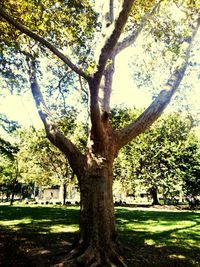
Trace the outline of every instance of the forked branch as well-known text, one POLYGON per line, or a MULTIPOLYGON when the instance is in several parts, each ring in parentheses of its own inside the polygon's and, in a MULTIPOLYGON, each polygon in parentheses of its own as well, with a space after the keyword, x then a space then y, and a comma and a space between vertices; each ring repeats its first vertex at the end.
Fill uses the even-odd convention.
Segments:
POLYGON ((133 3, 136 0, 124 0, 123 3, 122 9, 115 23, 114 29, 113 29, 112 33, 101 50, 100 57, 99 55, 99 60, 96 73, 94 75, 89 81, 90 89, 90 111, 91 117, 92 127, 96 136, 100 139, 102 139, 103 134, 104 134, 102 121, 100 120, 102 119, 101 112, 99 104, 99 94, 100 84, 103 76, 105 72, 106 65, 108 60, 112 55, 113 50, 119 38, 128 19, 129 14, 131 10, 133 3))
POLYGON ((124 40, 117 44, 116 48, 114 53, 117 54, 121 52, 123 50, 131 45, 133 45, 136 40, 143 29, 146 25, 148 21, 155 12, 158 7, 162 1, 163 0, 158 0, 156 4, 154 6, 151 11, 142 18, 141 22, 137 28, 137 29, 132 32, 133 33, 124 39, 124 40))
POLYGON ((111 54, 113 51, 122 32, 127 21, 133 4, 135 0, 124 0, 121 12, 120 13, 118 18, 115 23, 114 29, 112 33, 101 50, 101 54, 100 55, 98 65, 98 69, 94 76, 95 82, 97 85, 98 86, 99 84, 105 68, 106 66, 107 61, 111 55, 111 54))
POLYGON ((137 136, 142 133, 153 124, 153 123, 161 114, 170 101, 172 97, 177 90, 183 78, 187 68, 193 41, 196 35, 200 25, 200 17, 197 21, 197 24, 190 38, 187 38, 188 46, 185 52, 184 59, 182 65, 173 72, 171 76, 166 83, 163 89, 157 97, 147 109, 132 123, 128 125, 124 128, 118 131, 119 145, 119 149, 130 141, 137 136))
POLYGON ((2 8, 0 8, 0 16, 5 19, 5 20, 16 28, 21 32, 32 38, 37 41, 42 45, 49 49, 49 50, 59 58, 66 64, 74 71, 79 75, 80 75, 86 79, 88 79, 88 76, 80 69, 74 64, 73 64, 71 60, 61 52, 53 45, 42 37, 36 33, 32 31, 26 27, 16 20, 11 17, 10 15, 5 12, 4 12, 2 8))

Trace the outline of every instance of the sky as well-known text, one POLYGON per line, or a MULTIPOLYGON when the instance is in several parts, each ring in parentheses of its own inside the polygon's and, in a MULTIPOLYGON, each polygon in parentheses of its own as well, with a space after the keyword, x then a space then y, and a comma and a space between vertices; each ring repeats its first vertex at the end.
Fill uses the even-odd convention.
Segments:
MULTIPOLYGON (((117 57, 116 66, 116 70, 114 75, 113 90, 111 101, 111 106, 120 105, 139 108, 146 107, 151 103, 152 96, 148 90, 142 90, 141 88, 137 88, 136 84, 133 79, 133 71, 130 65, 131 61, 134 61, 137 54, 142 54, 141 48, 142 37, 137 41, 136 47, 127 49, 117 57)), ((33 125, 37 127, 43 126, 40 120, 32 97, 30 91, 27 91, 24 95, 20 96, 9 95, 9 94, 5 97, 1 97, 0 102, 0 112, 7 114, 8 117, 13 120, 17 120, 22 126, 26 126, 33 125)), ((194 66, 189 75, 184 83, 189 83, 192 89, 187 98, 194 110, 200 112, 200 72, 198 77, 197 73, 199 70, 194 66)), ((200 50, 197 49, 196 51, 193 51, 193 57, 192 61, 197 62, 198 69, 200 65, 200 50)), ((157 75, 156 79, 154 79, 154 83, 157 84, 162 80, 161 78, 163 74, 161 70, 157 75)), ((177 20, 177 13, 173 10, 174 14, 177 20)), ((199 34, 196 39, 200 39, 200 34, 199 34)))
MULTIPOLYGON (((151 95, 141 90, 138 90, 132 78, 131 70, 128 66, 128 62, 131 61, 130 54, 130 50, 128 49, 117 58, 116 70, 114 75, 113 86, 113 91, 111 101, 111 106, 122 105, 130 107, 135 107, 135 106, 139 108, 147 106, 151 101, 151 95)), ((22 126, 27 127, 33 125, 36 127, 42 127, 42 124, 38 115, 33 98, 29 89, 24 94, 20 96, 12 95, 9 92, 5 97, 1 97, 0 102, 0 112, 6 114, 10 119, 18 121, 22 126)))
MULTIPOLYGON (((114 75, 113 84, 113 89, 111 101, 111 106, 122 105, 130 107, 143 108, 148 107, 152 99, 152 95, 145 89, 138 89, 132 77, 132 69, 128 67, 128 63, 132 61, 131 55, 134 53, 129 49, 121 54, 119 58, 117 58, 116 70, 114 75)), ((13 95, 8 94, 5 98, 1 96, 0 103, 0 112, 5 113, 10 119, 19 121, 22 126, 28 127, 29 125, 33 125, 36 127, 43 127, 39 117, 32 97, 30 91, 28 91, 23 95, 19 96, 13 95)), ((194 108, 194 110, 200 110, 200 81, 197 76, 195 72, 192 71, 189 77, 187 78, 192 85, 192 90, 189 94, 187 99, 191 104, 194 108)), ((198 59, 200 65, 200 55, 198 59)), ((159 81, 160 77, 159 75, 158 79, 159 81)), ((137 53, 137 50, 134 52, 137 53)))
MULTIPOLYGON (((130 58, 130 53, 124 53, 121 59, 118 59, 118 65, 114 77, 112 98, 111 99, 111 106, 120 105, 131 107, 135 106, 139 108, 147 106, 151 100, 151 95, 149 95, 145 92, 138 90, 131 76, 131 71, 128 67, 124 67, 127 65, 128 58, 130 58)), ((33 124, 36 127, 41 127, 42 125, 36 109, 34 101, 31 95, 30 91, 26 91, 26 93, 20 96, 13 95, 9 94, 5 97, 1 97, 0 104, 0 112, 5 113, 10 119, 19 121, 19 123, 26 127, 33 124)))

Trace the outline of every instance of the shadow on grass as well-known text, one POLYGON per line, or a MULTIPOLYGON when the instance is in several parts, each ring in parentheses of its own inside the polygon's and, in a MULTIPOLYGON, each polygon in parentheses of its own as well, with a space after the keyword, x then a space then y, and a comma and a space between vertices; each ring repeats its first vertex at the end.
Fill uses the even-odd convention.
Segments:
POLYGON ((27 266, 32 267, 36 266, 41 267, 50 266, 58 262, 66 255, 76 235, 76 232, 78 228, 79 216, 78 208, 54 207, 29 207, 31 206, 20 207, 0 206, 0 266, 17 267, 27 266))
POLYGON ((179 212, 140 210, 118 209, 116 213, 117 223, 122 243, 124 243, 127 248, 125 251, 125 258, 126 256, 128 266, 154 266, 159 267, 174 266, 195 267, 200 266, 200 213, 196 212, 179 212))
MULTIPOLYGON (((125 245, 124 255, 128 267, 169 267, 167 266, 195 267, 200 266, 200 213, 196 212, 178 212, 156 211, 141 209, 134 209, 118 208, 116 211, 116 218, 121 242, 125 245)), ((69 249, 76 235, 78 229, 79 217, 79 208, 73 207, 57 207, 47 206, 41 207, 19 206, 0 206, 0 266, 17 267, 46 267, 60 262, 69 249)))

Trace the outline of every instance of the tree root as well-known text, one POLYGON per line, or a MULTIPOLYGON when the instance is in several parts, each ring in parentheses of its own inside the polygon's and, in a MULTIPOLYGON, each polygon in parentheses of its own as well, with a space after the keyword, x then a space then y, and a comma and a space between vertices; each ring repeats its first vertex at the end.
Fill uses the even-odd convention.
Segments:
POLYGON ((112 262, 114 263, 116 267, 127 267, 125 263, 123 261, 122 257, 113 249, 112 248, 111 256, 111 258, 110 256, 112 262))
POLYGON ((123 261, 119 254, 115 251, 115 247, 114 246, 105 253, 104 251, 102 252, 98 249, 90 245, 83 253, 83 250, 79 247, 78 247, 70 252, 63 262, 57 265, 54 265, 54 267, 126 267, 126 265, 123 261))

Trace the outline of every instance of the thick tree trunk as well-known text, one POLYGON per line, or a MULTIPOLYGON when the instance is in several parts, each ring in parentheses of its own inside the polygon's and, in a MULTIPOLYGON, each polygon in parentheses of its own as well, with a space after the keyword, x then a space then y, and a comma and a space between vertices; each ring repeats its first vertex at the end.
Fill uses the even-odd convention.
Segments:
POLYGON ((100 164, 100 166, 94 168, 92 167, 87 171, 83 182, 80 186, 81 195, 80 228, 79 238, 75 248, 70 252, 65 262, 59 266, 69 266, 67 267, 76 266, 100 266, 104 267, 109 266, 126 266, 122 260, 118 253, 119 247, 116 240, 117 235, 116 234, 115 220, 112 187, 113 180, 112 171, 112 163, 104 163, 106 162, 100 164))
POLYGON ((158 198, 157 191, 157 187, 153 186, 150 190, 151 195, 153 200, 152 205, 160 205, 158 198))
POLYGON ((114 238, 115 234, 114 211, 112 191, 112 172, 108 166, 103 166, 102 169, 95 170, 95 172, 92 171, 87 174, 87 183, 84 184, 81 189, 81 240, 85 240, 88 245, 92 242, 95 242, 94 246, 103 247, 110 245, 110 241, 114 238))

